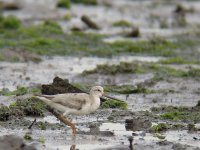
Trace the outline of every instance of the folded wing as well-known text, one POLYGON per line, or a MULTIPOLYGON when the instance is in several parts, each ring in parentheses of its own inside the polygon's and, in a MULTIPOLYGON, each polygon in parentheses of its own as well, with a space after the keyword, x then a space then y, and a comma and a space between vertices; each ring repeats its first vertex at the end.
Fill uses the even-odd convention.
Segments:
POLYGON ((74 109, 80 110, 84 104, 88 101, 89 101, 89 95, 84 93, 77 93, 79 94, 73 93, 75 94, 65 94, 49 95, 42 95, 41 97, 47 98, 48 99, 55 103, 60 104, 64 106, 69 108, 74 109))

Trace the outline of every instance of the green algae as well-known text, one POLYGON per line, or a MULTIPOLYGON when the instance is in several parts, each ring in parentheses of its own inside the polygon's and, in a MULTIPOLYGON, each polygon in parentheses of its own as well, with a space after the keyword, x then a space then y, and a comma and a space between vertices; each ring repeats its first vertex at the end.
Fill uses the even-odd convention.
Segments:
POLYGON ((9 16, 5 17, 1 17, 0 20, 0 31, 3 31, 5 29, 10 30, 19 28, 21 26, 21 22, 17 17, 13 16, 9 16))
POLYGON ((145 72, 144 68, 143 70, 139 63, 134 63, 120 62, 120 64, 118 65, 109 65, 105 64, 101 65, 97 65, 97 67, 95 69, 87 71, 87 70, 82 73, 84 75, 96 73, 101 74, 109 74, 114 75, 118 73, 145 73, 145 72))
POLYGON ((46 105, 40 100, 36 98, 32 97, 33 98, 30 98, 22 100, 19 99, 14 103, 9 106, 9 108, 14 116, 24 116, 22 115, 27 116, 44 116, 44 112, 46 111, 46 105))
POLYGON ((128 108, 128 104, 125 102, 120 101, 116 100, 108 100, 104 102, 103 102, 101 106, 102 109, 111 108, 117 108, 125 110, 128 108))
POLYGON ((153 113, 159 114, 159 118, 161 119, 175 121, 175 122, 179 121, 186 122, 193 122, 197 123, 200 122, 200 118, 199 109, 196 105, 196 107, 183 107, 179 106, 181 107, 169 106, 165 106, 161 107, 154 107, 151 109, 153 113))
POLYGON ((151 132, 159 133, 164 131, 168 131, 166 130, 170 129, 170 125, 165 123, 160 123, 156 125, 154 125, 152 126, 150 130, 151 130, 151 132))
POLYGON ((170 78, 170 77, 183 78, 192 78, 198 80, 200 76, 200 69, 198 68, 193 68, 191 67, 187 70, 178 69, 165 65, 157 63, 147 63, 149 64, 142 62, 129 62, 131 63, 125 62, 120 62, 120 64, 108 65, 109 64, 97 65, 97 67, 95 69, 91 70, 86 70, 82 72, 83 77, 84 76, 90 74, 101 74, 108 75, 125 74, 129 73, 130 74, 141 74, 152 73, 154 74, 154 78, 147 84, 153 84, 157 81, 158 81, 170 78))
POLYGON ((172 58, 165 59, 160 61, 161 64, 199 64, 200 62, 196 60, 188 60, 181 57, 170 57, 172 58))
MULTIPOLYGON (((109 57, 117 55, 127 54, 132 55, 140 55, 163 56, 172 57, 171 60, 166 61, 161 63, 187 63, 180 59, 175 59, 178 55, 181 59, 183 55, 189 63, 196 63, 197 58, 199 58, 198 55, 194 55, 200 42, 198 39, 199 35, 198 34, 192 35, 188 39, 188 35, 176 36, 176 40, 172 41, 162 38, 158 37, 154 37, 145 41, 117 41, 113 43, 107 43, 103 42, 103 39, 109 37, 105 35, 79 32, 73 32, 69 34, 64 33, 62 29, 58 23, 52 20, 48 20, 43 23, 44 24, 28 26, 24 26, 20 23, 11 29, 2 27, 2 31, 0 33, 0 48, 9 49, 16 48, 20 49, 24 49, 26 52, 43 55, 67 55, 90 56, 109 57), (190 53, 192 49, 193 53, 190 53), (195 59, 193 62, 193 57, 195 59)), ((4 19, 0 19, 1 23, 6 17, 4 19)), ((4 60, 4 58, 0 60, 4 60)))
POLYGON ((41 93, 41 90, 39 88, 33 87, 28 87, 18 86, 16 90, 12 91, 7 90, 5 89, 1 91, 0 90, 0 95, 7 96, 11 96, 15 95, 18 96, 28 94, 28 93, 37 94, 41 93))
POLYGON ((26 133, 24 136, 24 139, 28 141, 29 141, 33 140, 32 136, 30 134, 26 133))
POLYGON ((74 3, 78 4, 91 5, 97 5, 98 4, 97 0, 71 0, 73 4, 74 3))
POLYGON ((95 69, 87 71, 84 71, 82 74, 84 75, 97 73, 100 74, 109 74, 114 75, 120 73, 128 73, 139 74, 152 72, 159 76, 166 76, 181 77, 188 76, 187 72, 181 70, 175 69, 171 67, 165 66, 159 64, 153 63, 149 63, 147 64, 139 62, 134 62, 130 63, 124 62, 119 63, 121 64, 115 65, 106 65, 108 64, 101 65, 97 65, 97 67, 95 69))
POLYGON ((57 7, 65 8, 69 9, 67 8, 70 8, 71 4, 70 0, 59 0, 57 4, 57 7))
POLYGON ((11 113, 9 107, 2 105, 0 105, 0 121, 6 121, 10 119, 11 113))
POLYGON ((155 91, 150 90, 149 91, 146 87, 138 85, 139 86, 127 85, 119 85, 121 86, 115 85, 106 85, 108 86, 104 86, 104 88, 105 92, 109 92, 123 94, 129 94, 138 93, 142 93, 149 94, 147 93, 152 93, 155 91))
POLYGON ((45 138, 44 137, 40 137, 38 141, 42 144, 45 144, 45 138))
POLYGON ((176 43, 168 41, 164 39, 158 38, 153 38, 147 41, 139 41, 135 42, 127 41, 121 41, 115 42, 110 44, 115 51, 120 52, 125 51, 123 52, 129 53, 136 54, 140 53, 153 55, 160 56, 171 56, 175 55, 175 51, 178 47, 176 44, 176 43))
POLYGON ((131 27, 133 25, 131 23, 125 20, 119 20, 121 21, 117 21, 112 24, 113 26, 118 27, 131 27))

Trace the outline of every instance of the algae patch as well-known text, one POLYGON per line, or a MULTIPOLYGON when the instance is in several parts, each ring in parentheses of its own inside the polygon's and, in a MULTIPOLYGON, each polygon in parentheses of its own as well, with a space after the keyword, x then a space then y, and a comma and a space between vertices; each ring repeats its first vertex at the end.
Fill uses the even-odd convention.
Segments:
POLYGON ((46 111, 46 105, 40 100, 36 98, 32 97, 33 98, 29 98, 24 100, 18 100, 14 103, 9 106, 11 107, 9 107, 13 114, 17 116, 19 113, 19 111, 22 115, 29 116, 44 116, 44 112, 46 111))
POLYGON ((1 27, 0 31, 4 29, 6 29, 10 30, 19 28, 21 26, 21 22, 18 18, 14 16, 10 16, 4 17, 0 16, 0 29, 1 27))
POLYGON ((103 102, 101 106, 101 108, 117 108, 125 110, 128 108, 128 104, 126 102, 115 100, 108 100, 104 102, 103 102))
POLYGON ((154 107, 151 109, 153 113, 159 114, 159 118, 161 119, 175 121, 175 122, 178 121, 189 122, 193 122, 197 123, 200 122, 200 115, 199 113, 200 111, 198 106, 194 107, 182 107, 168 106, 164 107, 165 106, 161 107, 154 107))
POLYGON ((42 101, 35 98, 29 98, 27 99, 22 100, 18 100, 15 102, 11 103, 9 107, 5 106, 0 106, 0 121, 7 121, 14 118, 22 118, 24 116, 44 116, 44 112, 46 111, 46 106, 42 101))
POLYGON ((97 0, 72 0, 72 3, 77 3, 87 5, 97 5, 98 4, 97 0))
POLYGON ((158 80, 162 80, 171 77, 185 78, 185 77, 197 79, 197 81, 200 76, 200 69, 198 68, 189 68, 189 70, 175 69, 177 68, 169 67, 169 66, 157 63, 147 63, 149 64, 142 62, 120 62, 120 64, 115 65, 102 64, 104 65, 97 65, 95 69, 91 70, 86 70, 82 72, 82 75, 95 74, 113 75, 120 74, 130 73, 131 74, 138 74, 153 73, 155 76, 155 81, 158 80))
POLYGON ((105 64, 101 65, 97 65, 97 67, 96 68, 92 70, 88 70, 87 72, 87 70, 82 73, 84 75, 97 73, 99 74, 103 74, 110 75, 108 74, 114 75, 118 73, 145 73, 145 71, 139 63, 132 63, 124 62, 120 62, 120 64, 118 65, 109 65, 105 64))
POLYGON ((28 93, 35 94, 41 93, 41 90, 39 88, 33 87, 26 87, 18 86, 16 90, 12 91, 10 91, 7 89, 3 89, 0 91, 0 95, 7 96, 12 96, 13 95, 18 96, 28 94, 28 93))
POLYGON ((138 93, 142 93, 149 94, 147 93, 152 93, 155 91, 150 90, 145 87, 141 85, 134 86, 132 85, 119 85, 121 86, 115 85, 106 85, 108 86, 104 86, 104 90, 107 92, 117 93, 122 94, 129 94, 138 93))
POLYGON ((29 134, 25 134, 24 137, 25 140, 29 141, 33 140, 32 136, 29 134))
POLYGON ((10 119, 10 114, 11 116, 10 112, 10 109, 6 106, 0 105, 0 121, 6 121, 10 119))
POLYGON ((131 27, 133 25, 131 23, 125 20, 121 20, 114 22, 112 25, 116 27, 131 27))
POLYGON ((200 62, 196 60, 187 60, 181 57, 170 57, 172 58, 165 59, 160 61, 161 64, 199 64, 200 62))
POLYGON ((58 0, 57 7, 66 8, 70 8, 71 4, 70 0, 60 0, 59 2, 58 0))

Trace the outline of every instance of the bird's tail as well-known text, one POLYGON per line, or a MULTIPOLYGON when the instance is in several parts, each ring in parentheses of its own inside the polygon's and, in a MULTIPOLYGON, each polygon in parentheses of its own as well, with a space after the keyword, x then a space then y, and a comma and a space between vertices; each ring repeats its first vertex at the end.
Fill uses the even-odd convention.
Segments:
POLYGON ((62 112, 65 112, 66 110, 65 106, 63 106, 60 104, 54 102, 51 100, 55 97, 52 95, 41 95, 37 96, 34 96, 39 99, 45 103, 52 108, 58 110, 62 112))
POLYGON ((42 96, 34 96, 37 98, 41 100, 48 105, 50 105, 51 107, 52 103, 51 100, 48 99, 42 96))

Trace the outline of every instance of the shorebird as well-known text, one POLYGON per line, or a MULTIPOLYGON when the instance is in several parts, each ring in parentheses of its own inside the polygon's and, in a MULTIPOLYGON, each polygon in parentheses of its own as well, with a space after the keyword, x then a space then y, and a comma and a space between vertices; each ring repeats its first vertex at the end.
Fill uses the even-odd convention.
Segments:
MULTIPOLYGON (((57 110, 64 114, 62 115, 65 117, 70 114, 77 115, 83 115, 91 113, 98 109, 100 105, 100 97, 103 96, 104 92, 103 87, 99 86, 96 86, 92 87, 89 93, 90 94, 82 93, 69 93, 63 94, 49 95, 45 95, 35 96, 44 102, 52 108, 57 110)), ((76 132, 76 129, 75 124, 74 124, 66 119, 65 118, 65 123, 72 128, 73 133, 75 136, 76 132)))

